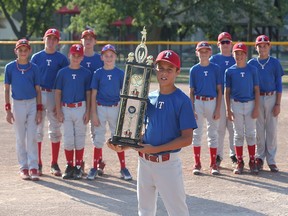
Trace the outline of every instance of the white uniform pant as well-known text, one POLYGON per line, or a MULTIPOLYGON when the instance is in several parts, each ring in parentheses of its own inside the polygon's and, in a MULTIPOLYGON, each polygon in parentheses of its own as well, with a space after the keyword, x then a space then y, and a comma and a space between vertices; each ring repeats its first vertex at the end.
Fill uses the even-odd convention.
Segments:
POLYGON ((36 137, 36 131, 37 127, 36 120, 36 98, 28 100, 13 100, 13 114, 15 119, 14 126, 16 137, 16 148, 18 161, 20 166, 20 170, 27 169, 38 169, 38 147, 36 137))
POLYGON ((111 137, 115 134, 115 133, 118 117, 119 110, 120 108, 119 104, 116 106, 109 107, 107 106, 102 106, 98 105, 97 108, 97 113, 100 123, 101 124, 97 127, 94 127, 94 138, 93 143, 96 148, 102 148, 105 142, 106 142, 105 138, 106 130, 106 124, 108 121, 109 129, 110 127, 111 137))
POLYGON ((234 119, 233 123, 234 131, 234 145, 237 146, 243 146, 244 142, 244 135, 246 138, 247 145, 255 145, 256 143, 256 120, 251 117, 255 102, 251 101, 243 103, 239 102, 235 102, 232 98, 231 100, 231 108, 234 114, 234 119))
POLYGON ((55 115, 55 92, 54 90, 51 92, 41 91, 43 108, 42 115, 42 122, 38 125, 37 130, 37 140, 38 142, 42 142, 44 135, 44 128, 45 118, 47 115, 48 123, 48 129, 49 139, 54 143, 60 142, 62 136, 61 131, 61 124, 57 119, 55 115))
POLYGON ((197 121, 198 128, 193 130, 193 146, 201 146, 201 144, 203 133, 203 128, 204 120, 206 117, 207 129, 207 134, 208 146, 212 148, 217 148, 218 146, 218 131, 217 133, 218 128, 219 120, 215 120, 213 119, 214 113, 216 106, 216 100, 204 101, 195 99, 197 100, 194 101, 195 105, 195 111, 197 114, 197 118, 196 123, 197 121))
POLYGON ((220 112, 220 116, 218 128, 218 142, 217 155, 219 155, 222 160, 223 158, 224 152, 223 154, 224 146, 224 139, 226 132, 226 128, 227 128, 229 135, 229 140, 230 156, 231 156, 235 155, 234 140, 234 134, 233 125, 231 121, 226 117, 226 112, 225 99, 226 98, 222 97, 221 108, 220 112))
POLYGON ((277 129, 278 117, 274 117, 272 112, 275 104, 276 102, 276 94, 269 96, 260 96, 260 111, 259 116, 256 122, 257 140, 257 150, 256 157, 261 158, 264 162, 265 156, 267 161, 268 165, 275 164, 276 164, 275 159, 277 148, 277 129))
POLYGON ((138 214, 141 216, 156 216, 156 211, 158 194, 159 193, 167 210, 169 216, 185 216, 189 215, 188 206, 187 208, 182 172, 182 164, 180 158, 178 157, 178 153, 170 153, 170 160, 163 162, 156 163, 158 162, 147 161, 147 160, 139 156, 138 163, 137 192, 138 204, 138 214))
POLYGON ((87 125, 84 124, 83 116, 84 116, 86 108, 86 104, 83 100, 81 107, 72 108, 66 107, 63 106, 62 108, 64 116, 63 128, 64 148, 66 150, 74 150, 72 149, 80 150, 84 148, 85 146, 86 131, 87 125))

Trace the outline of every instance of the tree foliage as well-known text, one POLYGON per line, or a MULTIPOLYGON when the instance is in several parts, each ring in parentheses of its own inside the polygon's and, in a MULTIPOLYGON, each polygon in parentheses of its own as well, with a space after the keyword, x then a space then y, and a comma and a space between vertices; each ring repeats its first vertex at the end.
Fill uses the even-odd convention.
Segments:
POLYGON ((42 35, 44 30, 54 24, 53 21, 53 15, 55 12, 65 1, 57 0, 0 0, 0 8, 3 14, 6 18, 10 24, 17 38, 21 38, 25 37, 30 38, 34 34, 38 34, 42 35), (15 24, 14 19, 12 19, 12 15, 16 16, 20 21, 20 29, 17 29, 17 26, 15 24))

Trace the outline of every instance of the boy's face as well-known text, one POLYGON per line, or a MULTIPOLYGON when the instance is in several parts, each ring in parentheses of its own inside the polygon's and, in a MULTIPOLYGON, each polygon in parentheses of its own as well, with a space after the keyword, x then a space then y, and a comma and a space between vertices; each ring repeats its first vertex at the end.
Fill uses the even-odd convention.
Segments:
POLYGON ((232 46, 232 41, 227 38, 223 38, 220 42, 219 40, 218 46, 222 54, 224 51, 224 53, 228 53, 229 51, 231 54, 232 46))
POLYGON ((264 56, 268 56, 271 48, 271 45, 267 43, 260 43, 262 44, 258 44, 256 47, 256 51, 257 51, 259 55, 264 56))
POLYGON ((93 48, 95 44, 95 38, 91 35, 87 34, 89 35, 86 35, 85 37, 81 39, 82 43, 82 45, 86 48, 93 48))
POLYGON ((113 51, 109 50, 105 51, 103 54, 102 52, 101 59, 104 63, 104 66, 113 67, 114 67, 116 60, 117 56, 113 51))
POLYGON ((23 46, 19 47, 16 51, 15 49, 15 54, 16 54, 18 59, 21 60, 27 60, 31 52, 31 48, 30 50, 29 48, 25 46, 23 46))
POLYGON ((84 57, 82 57, 84 56, 77 53, 72 53, 74 54, 69 53, 70 64, 72 64, 74 66, 79 66, 84 57))
POLYGON ((52 35, 50 35, 44 38, 45 45, 45 49, 46 48, 50 50, 56 49, 56 45, 57 46, 59 42, 58 38, 52 35))
POLYGON ((196 52, 196 57, 197 55, 200 61, 203 60, 209 60, 210 57, 212 53, 211 49, 207 48, 203 48, 197 51, 196 52))
POLYGON ((157 65, 156 66, 156 74, 159 85, 163 87, 164 86, 169 86, 174 85, 176 78, 180 73, 180 69, 177 69, 175 66, 168 62, 163 61, 159 61, 157 65))
POLYGON ((246 62, 246 60, 247 54, 245 52, 238 50, 239 51, 234 51, 233 54, 233 56, 237 64, 242 64, 246 62))

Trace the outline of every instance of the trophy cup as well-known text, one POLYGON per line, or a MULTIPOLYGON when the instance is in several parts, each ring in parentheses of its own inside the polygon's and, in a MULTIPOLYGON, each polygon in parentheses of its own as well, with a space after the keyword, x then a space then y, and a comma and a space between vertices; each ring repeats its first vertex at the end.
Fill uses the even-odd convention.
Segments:
POLYGON ((120 97, 120 107, 116 129, 115 134, 109 142, 115 145, 130 146, 136 148, 142 148, 138 144, 141 140, 142 131, 148 98, 150 83, 151 76, 154 69, 153 62, 153 56, 148 56, 148 51, 146 45, 145 46, 147 32, 146 32, 145 26, 141 32, 142 36, 141 43, 135 48, 135 53, 131 52, 129 54, 126 62, 125 75, 122 90, 120 97))

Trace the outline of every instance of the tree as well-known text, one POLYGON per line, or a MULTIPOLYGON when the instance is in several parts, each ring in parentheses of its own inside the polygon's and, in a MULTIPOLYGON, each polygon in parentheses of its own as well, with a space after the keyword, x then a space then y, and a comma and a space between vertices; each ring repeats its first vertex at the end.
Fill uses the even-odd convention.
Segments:
POLYGON ((43 34, 43 31, 49 27, 53 24, 53 15, 58 8, 66 2, 62 0, 0 0, 0 8, 2 12, 10 24, 17 38, 19 39, 24 37, 29 38, 34 34, 43 34), (12 15, 18 16, 21 21, 20 29, 17 28, 12 18, 12 15))

